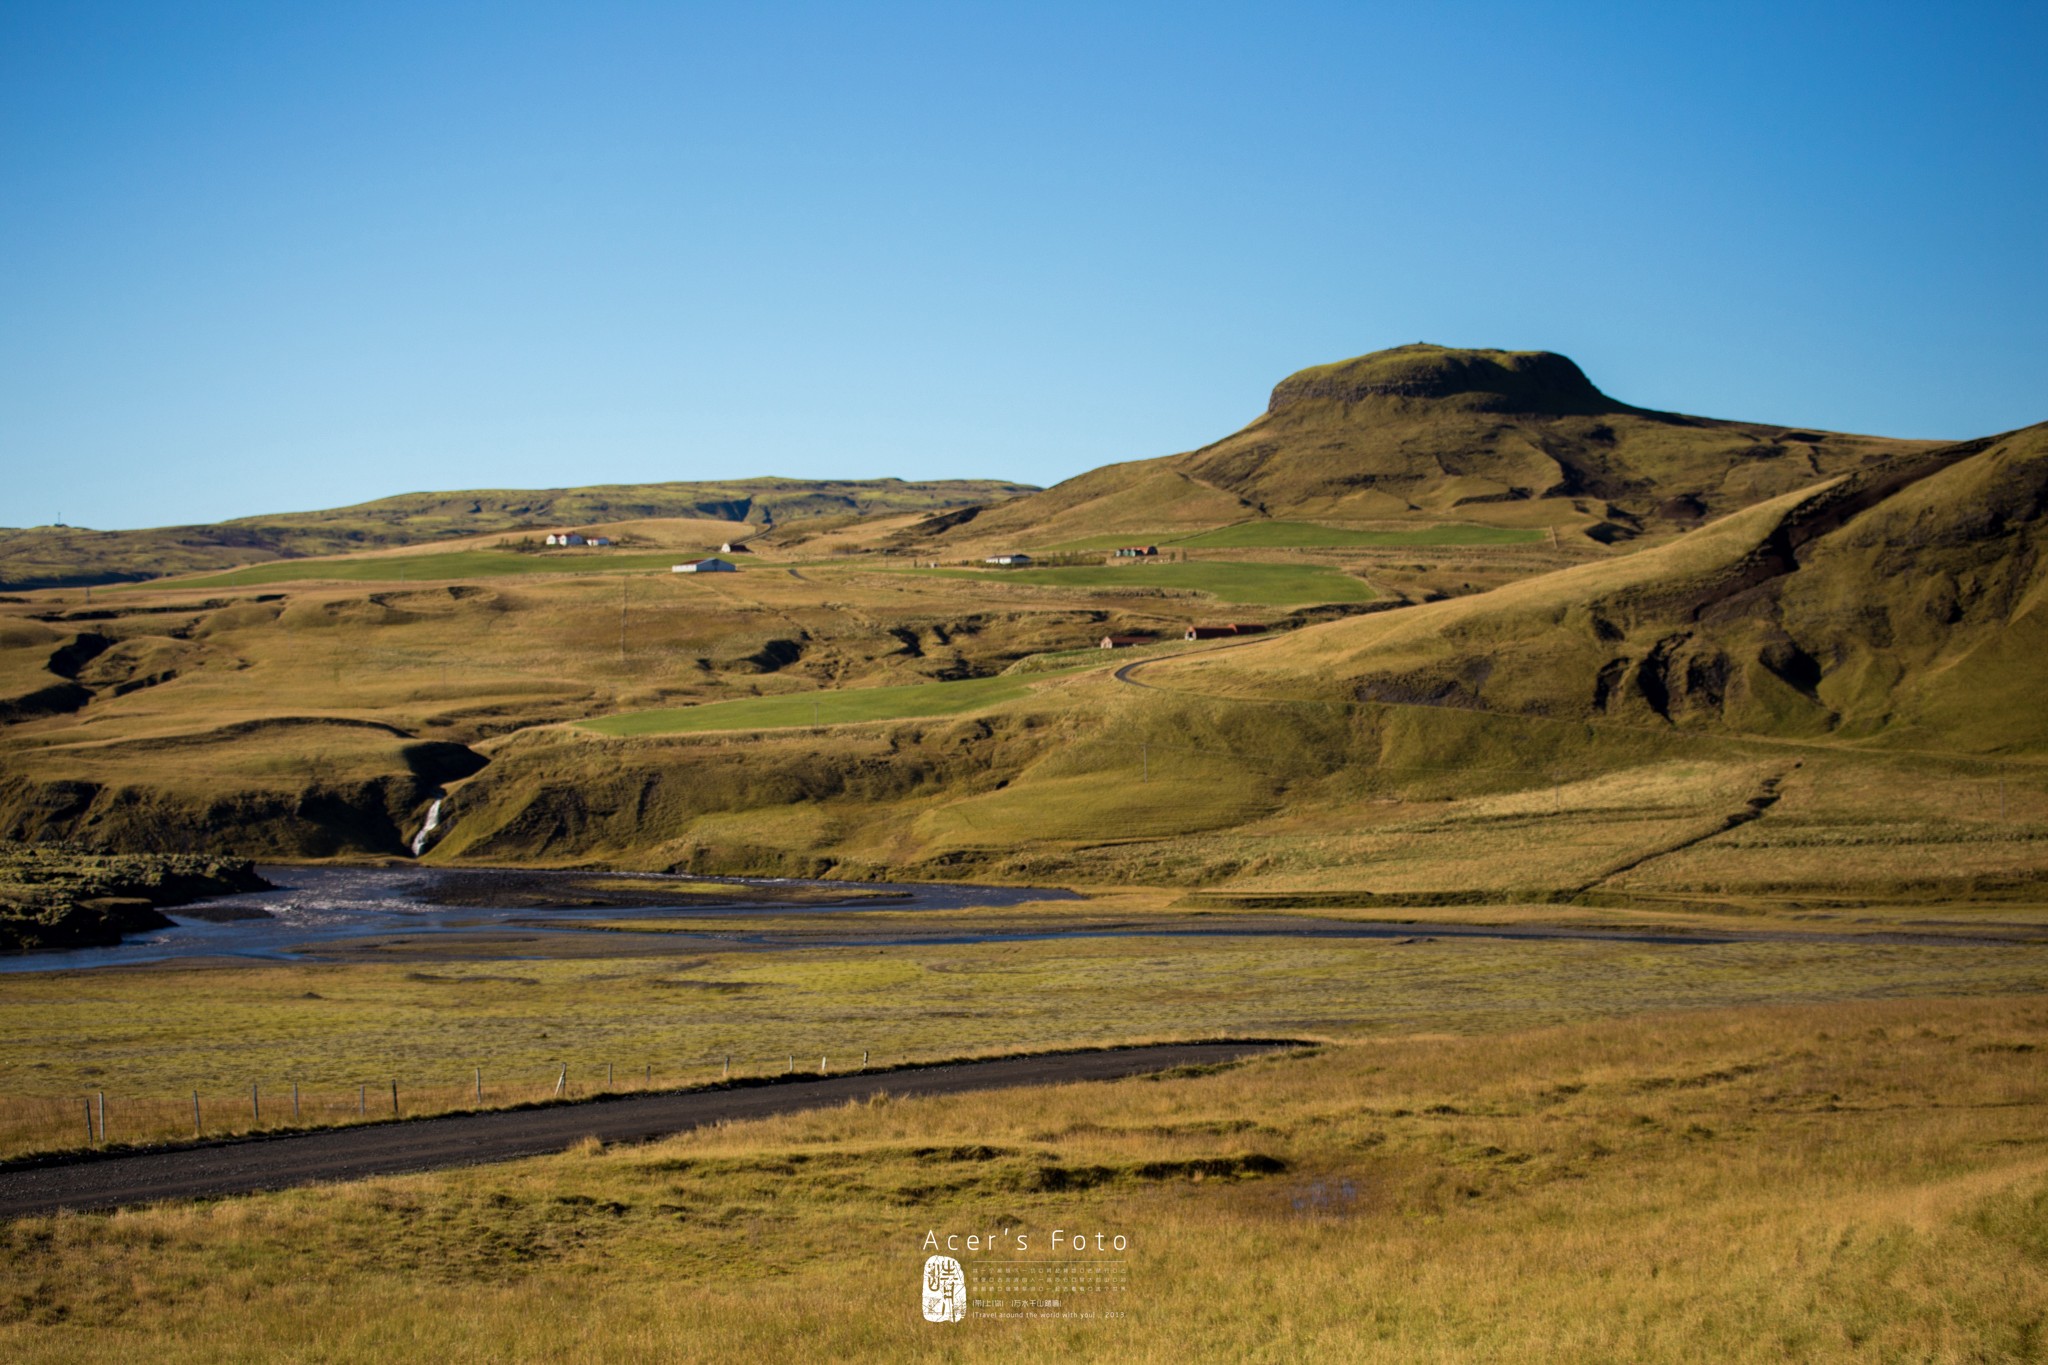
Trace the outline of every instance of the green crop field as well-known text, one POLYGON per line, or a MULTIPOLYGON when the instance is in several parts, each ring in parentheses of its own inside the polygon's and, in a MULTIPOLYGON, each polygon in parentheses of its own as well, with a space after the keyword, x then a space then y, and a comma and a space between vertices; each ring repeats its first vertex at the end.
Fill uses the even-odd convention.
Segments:
POLYGON ((1544 539, 1547 533, 1540 529, 1494 527, 1460 523, 1440 523, 1393 529, 1364 529, 1298 521, 1249 521, 1192 533, 1128 533, 1094 536, 1055 545, 1030 547, 1037 553, 1085 553, 1131 546, 1155 545, 1182 548, 1359 548, 1452 547, 1533 543, 1544 539))
POLYGON ((584 722, 584 728, 619 737, 724 730, 754 730, 805 727, 952 715, 995 705, 1021 697, 1042 680, 1100 666, 1093 662, 1052 671, 910 685, 815 691, 627 713, 584 722))
POLYGON ((1529 528, 1508 528, 1448 523, 1410 528, 1369 530, 1290 521, 1252 521, 1201 532, 1173 542, 1179 548, 1321 547, 1444 547, 1532 543, 1546 538, 1544 530, 1529 528))
POLYGON ((573 574, 665 571, 689 558, 688 552, 673 550, 649 553, 580 552, 567 554, 533 554, 494 550, 467 550, 436 554, 396 556, 373 555, 306 561, 275 561, 179 582, 178 587, 241 587, 287 582, 332 581, 361 582, 425 582, 536 574, 573 574))
POLYGON ((1227 602, 1249 605, 1284 607, 1371 600, 1377 595, 1363 580, 1326 566, 1217 561, 998 570, 943 569, 907 571, 958 577, 991 578, 1035 585, 1084 589, 1121 588, 1164 588, 1207 593, 1227 602))

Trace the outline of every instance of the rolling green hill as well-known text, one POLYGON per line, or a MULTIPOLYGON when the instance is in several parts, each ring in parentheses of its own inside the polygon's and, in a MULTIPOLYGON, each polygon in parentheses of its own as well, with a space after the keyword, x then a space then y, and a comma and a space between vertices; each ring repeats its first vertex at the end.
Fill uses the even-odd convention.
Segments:
POLYGON ((1302 371, 1276 385, 1266 412, 1235 434, 1190 453, 1107 466, 994 508, 967 523, 935 530, 943 544, 1055 545, 1123 533, 1174 536, 1229 524, 1263 520, 1371 523, 1481 522, 1506 527, 1571 527, 1610 542, 1644 531, 1690 525, 1860 466, 1877 455, 1925 449, 1933 445, 1648 411, 1607 397, 1566 357, 1549 353, 1456 349, 1419 343, 1302 371))
POLYGON ((1890 458, 1739 512, 1676 541, 1626 557, 1518 582, 1479 596, 1330 624, 1218 659, 1152 670, 1206 675, 1203 686, 1242 695, 1269 691, 1579 719, 1613 718, 1647 726, 1790 737, 1819 737, 1983 753, 2048 751, 2048 710, 2039 705, 2048 634, 2048 423, 1999 437, 1890 458))
POLYGON ((767 528, 814 517, 934 512, 1008 498, 1030 488, 993 480, 906 482, 901 480, 819 481, 762 478, 748 480, 405 494, 343 508, 243 518, 215 524, 128 531, 100 531, 70 527, 0 528, 0 589, 13 590, 133 581, 273 560, 420 544, 506 531, 529 531, 648 518, 698 518, 767 528))
MULTIPOLYGON (((747 572, 700 583, 663 574, 650 545, 566 558, 460 546, 244 570, 241 580, 151 585, 87 604, 46 593, 0 604, 0 835, 86 840, 108 848, 309 856, 404 853, 431 799, 446 798, 435 861, 586 862, 712 872, 1005 877, 1458 900, 1801 893, 2007 895, 2048 882, 2048 426, 1952 445, 1784 433, 1642 412, 1608 400, 1558 357, 1410 349, 1289 379, 1260 426, 1277 448, 1230 471, 1233 446, 1105 471, 942 520, 939 543, 1011 522, 1050 547, 1109 536, 1173 545, 1161 562, 917 569, 870 551, 921 512, 814 536, 800 560, 768 536, 747 572), (1436 601, 1379 578, 1428 550, 1474 563, 1513 556, 1517 567, 1436 601), (1107 633, 1172 642, 1201 621, 1258 620, 1272 632, 1109 656, 1086 648, 1107 633), (1429 502, 1483 469, 1518 480, 1496 501, 1429 502), (1592 524, 1652 532, 1606 546, 1557 542, 1592 524), (1491 441, 1422 454, 1415 431, 1463 441, 1483 427, 1491 441), (1546 453, 1510 470, 1508 446, 1540 436, 1546 453), (1399 514, 1352 515, 1395 487, 1399 514), (1031 658, 1074 666, 1005 677, 1031 658)), ((434 535, 431 500, 395 500, 393 535, 434 535)), ((638 522, 649 541, 735 522, 638 522)), ((691 504, 700 517, 760 510, 691 504)))
POLYGON ((1835 894, 2003 894, 2042 883, 2048 715, 2038 704, 2048 643, 2048 432, 2048 425, 1986 440, 1886 456, 1643 550, 1471 595, 1195 649, 980 698, 981 714, 884 730, 765 733, 740 747, 647 738, 533 735, 506 744, 461 793, 448 854, 480 858, 635 858, 707 871, 794 870, 1150 880, 1278 892, 1367 885, 1378 895, 1461 900, 1620 894, 1715 896, 1799 887, 1835 894))

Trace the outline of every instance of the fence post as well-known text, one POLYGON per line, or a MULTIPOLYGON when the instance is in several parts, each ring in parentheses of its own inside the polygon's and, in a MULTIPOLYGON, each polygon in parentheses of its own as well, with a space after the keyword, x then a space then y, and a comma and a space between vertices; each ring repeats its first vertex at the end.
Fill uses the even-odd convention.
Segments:
POLYGON ((394 1119, 399 1117, 398 1089, 395 1077, 391 1082, 392 1111, 394 1119))
POLYGON ((300 1105, 299 1084, 295 1081, 292 1085, 292 1094, 294 1125, 299 1124, 301 1112, 300 1105))
POLYGON ((94 1145, 94 1126, 91 1097, 82 1097, 87 1129, 88 1146, 94 1145))
POLYGON ((359 1118, 366 1117, 366 1094, 367 1090, 366 1083, 359 1085, 359 1118))
POLYGON ((192 1095, 195 1132, 195 1139, 201 1138, 202 1134, 200 1101, 198 1092, 195 1090, 192 1095))
POLYGON ((827 1057, 821 1054, 820 1069, 820 1075, 826 1074, 827 1070, 827 1057))
POLYGON ((613 1064, 607 1061, 606 1089, 609 1093, 614 1087, 614 1081, 613 1064))
POLYGON ((258 1084, 252 1083, 251 1091, 252 1095, 252 1126, 260 1126, 260 1099, 258 1084))
POLYGON ((99 1143, 104 1146, 107 1141, 106 1125, 105 1096, 103 1091, 97 1092, 98 1110, 99 1143))
POLYGON ((794 1058, 792 1053, 788 1058, 788 1065, 787 1070, 789 1074, 793 1074, 794 1070, 794 1058))
POLYGON ((651 1063, 646 1063, 643 1078, 643 1089, 651 1089, 651 1063))
POLYGON ((563 1097, 565 1093, 566 1081, 566 1063, 562 1063, 560 1072, 554 1094, 558 1098, 563 1097))
POLYGON ((869 1064, 869 1052, 863 1049, 862 1060, 862 1068, 866 1069, 869 1064))
POLYGON ((725 1079, 729 1079, 731 1074, 731 1059, 730 1054, 726 1054, 724 1060, 724 1071, 723 1075, 725 1079))
POLYGON ((477 1105, 481 1107, 483 1103, 483 1090, 481 1082, 481 1070, 479 1066, 475 1071, 475 1097, 477 1105))

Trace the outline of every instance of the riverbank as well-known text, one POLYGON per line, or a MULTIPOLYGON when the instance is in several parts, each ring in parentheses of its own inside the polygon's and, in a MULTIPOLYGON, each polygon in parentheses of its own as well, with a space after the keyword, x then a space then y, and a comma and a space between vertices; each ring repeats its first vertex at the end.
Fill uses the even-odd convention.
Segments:
POLYGON ((172 927, 162 910, 213 898, 269 889, 272 884, 259 874, 250 860, 187 854, 109 854, 63 845, 19 845, 0 849, 0 952, 117 945, 125 935, 172 927))

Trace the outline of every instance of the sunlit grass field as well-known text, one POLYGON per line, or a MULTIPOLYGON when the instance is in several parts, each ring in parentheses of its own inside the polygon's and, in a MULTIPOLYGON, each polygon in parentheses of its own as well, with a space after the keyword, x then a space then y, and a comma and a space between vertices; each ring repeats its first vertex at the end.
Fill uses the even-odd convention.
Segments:
POLYGON ((530 554, 511 551, 472 549, 435 554, 349 556, 326 559, 273 561, 222 573, 177 580, 177 588, 245 587, 294 582, 433 582, 514 576, 667 571, 691 556, 685 551, 635 552, 596 550, 530 554))
POLYGON ((0 1230, 0 1349, 19 1361, 355 1359, 862 1360, 1844 1360, 2021 1361, 2036 1357, 2048 1279, 2048 1013, 2037 998, 1891 1000, 1660 1014, 1464 1037, 1406 1032, 1197 1076, 863 1104, 702 1131, 643 1147, 585 1147, 556 1158, 106 1215, 31 1217, 0 1230), (1026 1260, 1049 1257, 1052 1229, 1123 1236, 1129 1289, 1120 1295, 1066 1294, 1062 1310, 1125 1315, 924 1323, 918 1309, 925 1240, 1008 1229, 1032 1239, 1026 1260))
POLYGON ((994 570, 957 569, 911 570, 907 572, 1082 589, 1129 588, 1162 588, 1207 593, 1225 602, 1259 606, 1288 607, 1322 603, 1371 601, 1376 595, 1368 583, 1354 576, 1329 566, 1204 560, 1172 563, 1135 561, 1129 564, 994 570))
POLYGON ((1044 680, 1103 665, 1104 655, 1089 662, 1046 671, 909 685, 816 691, 706 703, 690 707, 639 711, 582 722, 583 728, 613 736, 691 733, 705 731, 775 729, 954 715, 993 706, 1023 697, 1044 680))
MULTIPOLYGON (((1072 932, 1089 907, 1074 901, 1003 913, 863 911, 843 918, 970 942, 737 951, 716 937, 678 944, 676 932, 724 935, 831 928, 832 914, 656 921, 653 932, 547 936, 513 930, 470 946, 430 937, 377 941, 346 961, 310 964, 199 962, 148 968, 0 975, 0 1154, 78 1146, 84 1096, 106 1093, 111 1137, 122 1142, 192 1136, 191 1093, 200 1092, 208 1132, 251 1127, 250 1086, 260 1086, 264 1125, 289 1125, 292 1085, 297 1084, 305 1123, 386 1117, 394 1079, 406 1114, 472 1105, 479 1068, 488 1105, 544 1099, 566 1065, 571 1095, 639 1084, 698 1084, 720 1079, 727 1055, 741 1075, 816 1068, 852 1069, 865 1051, 875 1064, 1225 1030, 1251 1036, 1365 1037, 1412 1031, 1494 1032, 1651 1009, 1914 994, 1967 995, 2048 990, 2048 943, 1828 941, 1698 945, 1469 939, 1343 940, 1284 937, 1076 937, 970 941, 988 935, 1072 932)), ((1114 901, 1114 923, 1200 929, 1205 920, 1139 900, 1114 901)))
POLYGON ((1457 523, 1388 528, 1344 527, 1311 522, 1278 520, 1242 522, 1192 533, 1184 530, 1155 534, 1130 533, 1095 536, 1032 549, 1051 553, 1105 551, 1127 546, 1157 545, 1178 548, 1345 548, 1456 547, 1525 544, 1547 539, 1547 533, 1541 529, 1496 527, 1457 523))
POLYGON ((1546 539, 1546 532, 1539 529, 1498 527, 1451 523, 1409 528, 1387 529, 1346 528, 1305 522, 1251 521, 1200 532, 1173 542, 1177 548, 1447 547, 1506 545, 1532 543, 1546 539))

